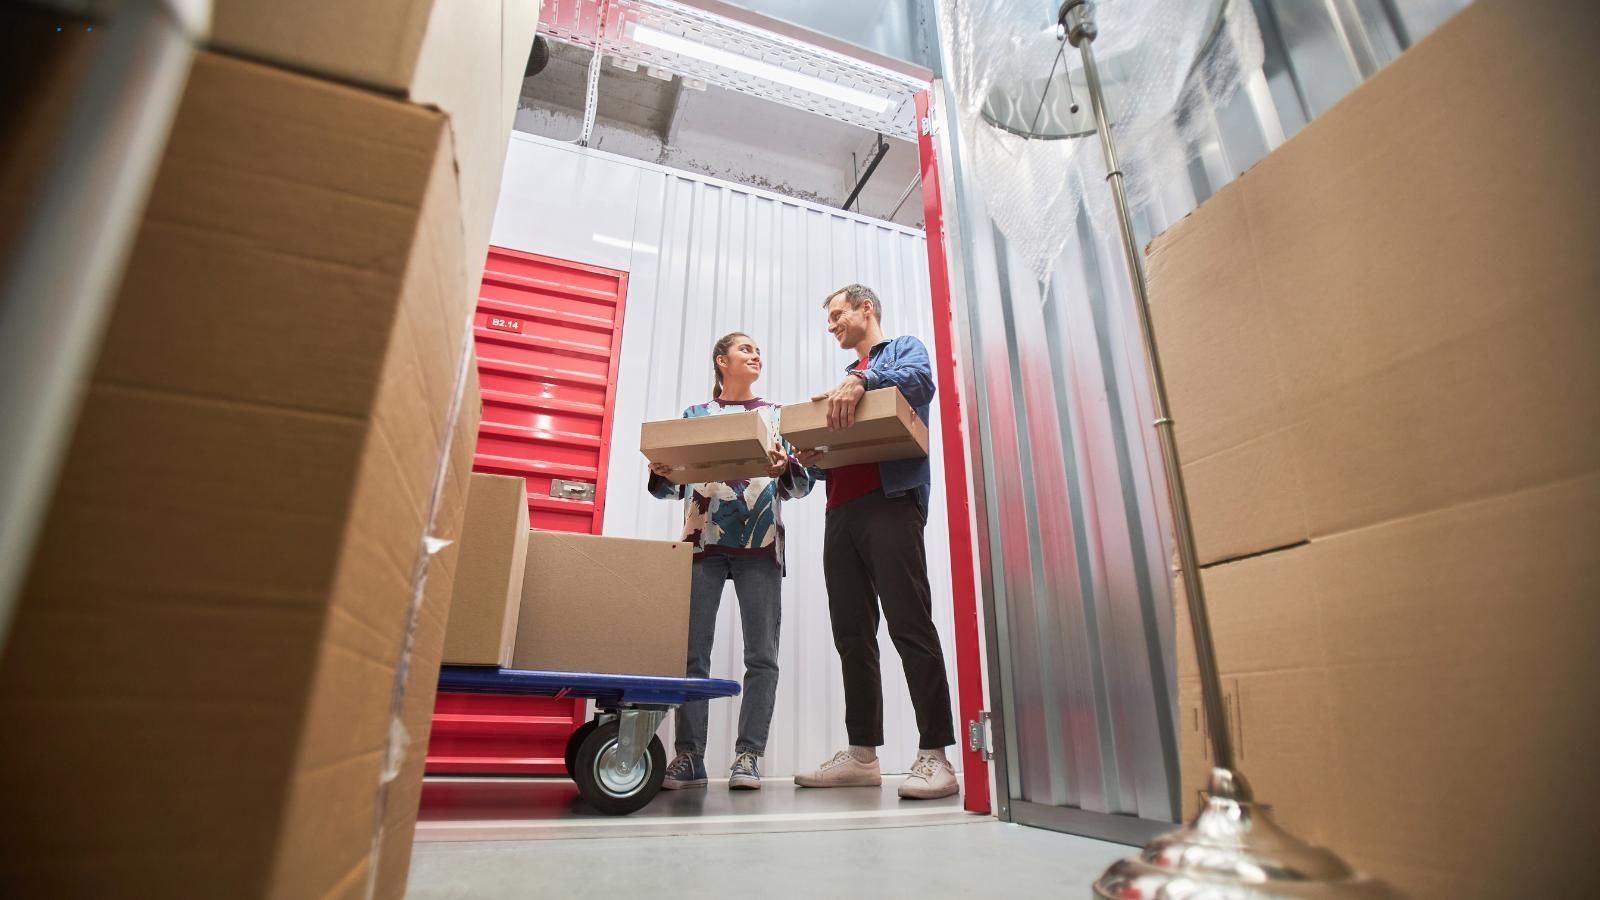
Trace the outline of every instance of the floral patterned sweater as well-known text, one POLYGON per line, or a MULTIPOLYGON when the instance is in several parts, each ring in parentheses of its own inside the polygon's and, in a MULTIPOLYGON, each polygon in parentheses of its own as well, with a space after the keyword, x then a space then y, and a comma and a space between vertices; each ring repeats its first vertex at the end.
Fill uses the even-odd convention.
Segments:
MULTIPOLYGON (((801 465, 793 455, 793 449, 785 443, 784 448, 790 455, 786 472, 777 479, 762 477, 735 481, 677 485, 651 472, 647 488, 653 496, 664 499, 682 498, 686 500, 684 525, 681 540, 694 544, 697 553, 773 554, 781 569, 784 564, 783 544, 784 532, 780 511, 780 500, 802 498, 810 492, 815 482, 814 473, 801 465)), ((778 406, 757 398, 745 401, 714 401, 689 407, 682 415, 687 418, 759 410, 775 422, 778 406)))

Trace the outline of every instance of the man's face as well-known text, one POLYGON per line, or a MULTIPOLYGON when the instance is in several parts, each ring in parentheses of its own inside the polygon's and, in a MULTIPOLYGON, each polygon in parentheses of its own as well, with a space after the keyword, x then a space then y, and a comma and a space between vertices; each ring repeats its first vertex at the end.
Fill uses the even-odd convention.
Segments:
POLYGON ((871 301, 863 301, 860 307, 852 308, 847 295, 842 292, 831 297, 827 309, 828 331, 838 342, 842 349, 852 349, 858 346, 867 336, 868 323, 872 320, 871 301))

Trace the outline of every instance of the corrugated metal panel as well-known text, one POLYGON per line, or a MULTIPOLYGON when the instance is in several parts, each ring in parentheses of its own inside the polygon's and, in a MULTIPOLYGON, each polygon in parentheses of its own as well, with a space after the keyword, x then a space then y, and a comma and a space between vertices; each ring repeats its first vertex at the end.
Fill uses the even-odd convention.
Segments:
MULTIPOLYGON (((710 399, 712 342, 727 331, 746 330, 763 346, 767 366, 756 392, 778 403, 802 400, 838 382, 851 355, 839 350, 823 329, 822 301, 829 291, 855 280, 874 286, 884 300, 887 332, 917 335, 934 348, 924 237, 920 232, 738 186, 521 134, 513 136, 493 243, 623 269, 631 275, 618 384, 604 534, 671 540, 680 532, 682 507, 645 494, 646 463, 637 451, 640 421, 678 416, 685 406, 710 399)), ((821 568, 823 497, 817 495, 785 505, 790 544, 777 704, 766 760, 766 772, 782 776, 816 764, 844 745, 842 682, 830 631, 821 568)), ((886 768, 903 772, 916 752, 916 728, 895 653, 885 633, 880 636, 884 656, 886 768)), ((951 596, 943 493, 935 490, 927 534, 936 623, 953 662, 951 596)), ((712 675, 742 677, 742 648, 731 585, 725 594, 712 675)), ((713 703, 707 764, 715 770, 729 766, 738 701, 713 703)), ((942 458, 936 408, 930 425, 934 470, 939 472, 942 458)))
MULTIPOLYGON (((960 177, 960 142, 950 144, 959 210, 963 349, 970 365, 974 427, 969 440, 979 519, 981 580, 991 629, 991 688, 1001 706, 1002 770, 1011 819, 1071 830, 1093 830, 1086 817, 1059 815, 1066 809, 1171 821, 1191 798, 1179 798, 1175 738, 1175 641, 1192 639, 1174 632, 1169 567, 1172 525, 1144 354, 1116 226, 1083 218, 1046 282, 1037 281, 995 228, 977 184, 960 177)), ((1261 76, 1213 112, 1207 134, 1191 149, 1197 161, 1134 216, 1141 246, 1319 114, 1465 0, 1254 0, 1267 52, 1261 76)))

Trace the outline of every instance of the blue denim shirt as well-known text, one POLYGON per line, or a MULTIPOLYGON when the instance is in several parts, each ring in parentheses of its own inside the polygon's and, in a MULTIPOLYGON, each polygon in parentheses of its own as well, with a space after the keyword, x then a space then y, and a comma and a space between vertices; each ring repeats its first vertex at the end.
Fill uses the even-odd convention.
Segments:
MULTIPOLYGON (((895 386, 926 425, 929 421, 930 405, 936 390, 927 347, 915 336, 901 336, 876 344, 869 352, 869 364, 864 373, 867 391, 895 386)), ((927 456, 910 459, 887 461, 879 464, 883 493, 890 498, 913 493, 923 511, 928 511, 931 480, 931 464, 927 456)), ((856 370, 856 363, 846 366, 846 374, 856 370)), ((816 477, 825 478, 825 473, 815 469, 816 477)))

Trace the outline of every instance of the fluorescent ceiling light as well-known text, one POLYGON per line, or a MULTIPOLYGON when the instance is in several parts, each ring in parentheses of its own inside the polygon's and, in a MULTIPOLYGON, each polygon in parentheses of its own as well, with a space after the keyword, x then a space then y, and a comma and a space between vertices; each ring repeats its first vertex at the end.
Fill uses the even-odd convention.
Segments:
POLYGON ((881 115, 889 111, 898 101, 791 70, 774 64, 641 25, 634 25, 631 37, 637 43, 678 54, 842 102, 865 108, 881 115))

